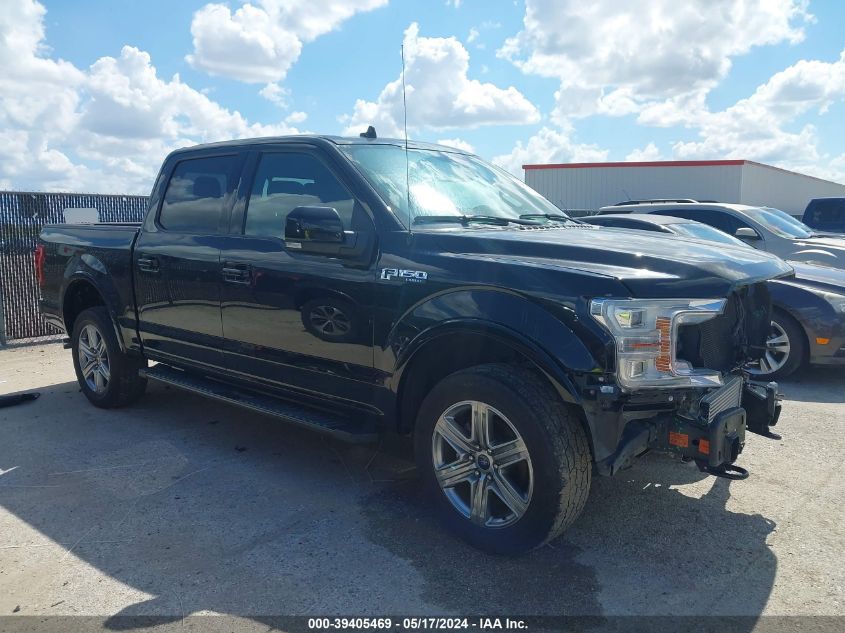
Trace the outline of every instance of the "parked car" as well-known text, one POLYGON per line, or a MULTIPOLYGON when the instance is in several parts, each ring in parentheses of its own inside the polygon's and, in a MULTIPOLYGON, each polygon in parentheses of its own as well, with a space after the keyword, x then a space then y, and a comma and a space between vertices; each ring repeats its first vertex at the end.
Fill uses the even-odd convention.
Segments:
POLYGON ((831 197, 829 198, 818 198, 810 200, 804 212, 802 220, 804 224, 818 231, 840 234, 845 234, 845 198, 841 197, 831 197))
MULTIPOLYGON (((795 277, 769 281, 769 288, 773 304, 772 325, 767 344, 767 353, 747 369, 760 378, 779 379, 790 375, 806 363, 817 365, 845 365, 845 270, 797 262, 789 262, 795 270, 795 277)), ((743 242, 711 226, 681 218, 649 214, 603 215, 584 218, 589 223, 600 226, 675 234, 683 238, 707 240, 733 247, 751 248, 743 242)))
POLYGON ((817 232, 783 211, 774 208, 724 203, 685 201, 652 200, 624 202, 599 209, 599 215, 632 213, 664 215, 698 221, 707 224, 736 237, 757 249, 767 251, 785 260, 806 262, 845 269, 845 237, 829 236, 817 232))
POLYGON ((65 329, 81 391, 97 407, 119 407, 141 397, 150 378, 350 441, 371 441, 381 432, 413 434, 420 475, 446 525, 477 547, 498 552, 518 552, 541 545, 561 533, 583 510, 593 474, 612 475, 650 449, 668 450, 696 462, 703 471, 734 479, 748 476, 735 462, 744 446, 746 430, 768 436, 780 413, 777 384, 751 380, 740 368, 763 354, 770 323, 768 279, 792 274, 791 268, 776 257, 750 249, 724 249, 698 242, 679 252, 673 237, 633 234, 621 246, 616 233, 571 220, 521 181, 467 153, 440 146, 378 139, 370 132, 366 138, 300 136, 225 142, 178 150, 167 157, 154 186, 142 225, 54 225, 43 228, 36 255, 41 311, 48 321, 65 329))

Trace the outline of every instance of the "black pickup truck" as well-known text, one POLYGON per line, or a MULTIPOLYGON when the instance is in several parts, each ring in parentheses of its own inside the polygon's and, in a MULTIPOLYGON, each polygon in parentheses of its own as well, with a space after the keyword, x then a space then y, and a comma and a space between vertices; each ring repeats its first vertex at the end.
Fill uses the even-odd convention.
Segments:
POLYGON ((611 476, 650 449, 667 449, 717 475, 741 479, 748 473, 734 464, 750 430, 768 436, 781 410, 776 383, 754 383, 741 367, 763 354, 770 321, 766 280, 793 272, 783 261, 761 251, 644 235, 626 235, 575 221, 513 177, 467 153, 439 146, 373 138, 302 136, 215 143, 177 151, 168 156, 154 185, 144 223, 45 226, 35 256, 44 318, 67 331, 80 388, 96 407, 119 407, 143 395, 147 380, 158 380, 352 441, 368 441, 385 432, 412 434, 421 477, 445 522, 473 545, 496 552, 520 552, 544 543, 561 533, 582 512, 594 473, 611 476))

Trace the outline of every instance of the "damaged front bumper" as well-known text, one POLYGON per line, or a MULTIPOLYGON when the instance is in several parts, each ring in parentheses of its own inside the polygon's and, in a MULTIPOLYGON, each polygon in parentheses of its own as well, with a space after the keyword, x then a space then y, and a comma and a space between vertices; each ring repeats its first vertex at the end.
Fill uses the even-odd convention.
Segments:
POLYGON ((719 476, 735 479, 744 479, 749 474, 735 463, 744 448, 746 431, 766 437, 779 439, 770 429, 778 422, 781 409, 781 399, 775 382, 766 383, 749 380, 740 374, 729 378, 723 386, 708 393, 699 399, 695 407, 658 414, 651 418, 631 420, 625 427, 615 452, 605 459, 595 463, 600 474, 611 475, 631 465, 635 459, 650 450, 661 450, 677 454, 686 460, 694 460, 701 470, 719 476))

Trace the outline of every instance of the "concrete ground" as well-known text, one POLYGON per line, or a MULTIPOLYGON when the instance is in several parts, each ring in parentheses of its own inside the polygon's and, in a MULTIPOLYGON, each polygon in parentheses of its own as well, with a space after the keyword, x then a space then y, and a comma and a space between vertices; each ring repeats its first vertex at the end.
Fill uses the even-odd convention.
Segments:
POLYGON ((495 614, 638 614, 845 615, 845 529, 845 480, 840 472, 845 445, 845 370, 812 369, 781 385, 786 398, 777 442, 751 435, 739 463, 752 472, 744 483, 713 478, 665 456, 651 455, 613 479, 595 478, 586 511, 573 528, 551 545, 521 558, 491 557, 466 546, 442 530, 420 497, 404 446, 350 447, 257 415, 154 384, 140 403, 116 412, 92 408, 77 388, 68 351, 55 344, 0 350, 0 394, 37 389, 39 400, 0 410, 0 615, 161 615, 176 619, 189 614, 224 614, 255 623, 264 615, 495 614))

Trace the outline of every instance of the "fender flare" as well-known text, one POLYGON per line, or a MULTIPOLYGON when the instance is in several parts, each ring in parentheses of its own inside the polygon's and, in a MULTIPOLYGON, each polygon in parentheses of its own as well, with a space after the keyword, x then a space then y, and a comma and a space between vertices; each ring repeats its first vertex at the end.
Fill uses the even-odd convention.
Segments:
POLYGON ((539 345, 522 334, 502 324, 493 321, 467 318, 461 318, 448 321, 426 330, 410 342, 398 358, 392 377, 392 388, 398 393, 407 369, 418 356, 418 353, 429 345, 450 336, 471 334, 492 339, 515 352, 530 362, 547 377, 560 395, 565 401, 575 404, 580 404, 581 398, 572 378, 563 366, 539 345))
POLYGON ((65 320, 66 303, 70 292, 77 286, 86 284, 92 287, 102 299, 111 321, 118 342, 122 352, 126 353, 125 343, 120 329, 116 307, 119 303, 119 295, 104 266, 92 255, 86 254, 90 261, 85 261, 81 258, 72 258, 66 269, 60 295, 60 304, 62 312, 62 319, 68 336, 72 336, 72 329, 65 320), (97 269, 102 266, 102 270, 97 269))

